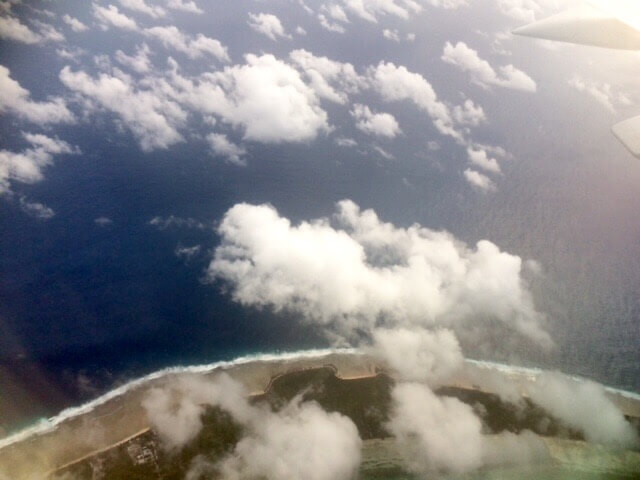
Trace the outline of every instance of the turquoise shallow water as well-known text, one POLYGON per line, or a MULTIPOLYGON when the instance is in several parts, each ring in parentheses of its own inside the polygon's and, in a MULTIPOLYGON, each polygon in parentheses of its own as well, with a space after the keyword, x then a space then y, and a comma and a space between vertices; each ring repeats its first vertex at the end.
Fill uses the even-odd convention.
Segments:
MULTIPOLYGON (((7 431, 8 435, 0 439, 0 447, 31 435, 48 431, 55 428, 64 421, 91 411, 97 406, 123 394, 139 385, 170 373, 184 372, 199 373, 207 372, 217 368, 247 363, 289 358, 322 356, 332 352, 355 353, 357 349, 333 349, 327 348, 285 352, 245 354, 232 359, 198 365, 169 367, 157 370, 148 374, 131 380, 85 403, 70 406, 50 417, 39 417, 30 421, 25 420, 22 425, 17 425, 12 429, 7 431)), ((467 363, 507 374, 534 376, 544 371, 536 368, 514 366, 492 362, 467 359, 467 363)), ((610 391, 640 402, 640 394, 609 387, 604 387, 610 391)), ((579 377, 574 377, 579 381, 579 377)))
POLYGON ((578 442, 549 439, 546 441, 550 456, 549 460, 540 465, 529 465, 485 467, 473 472, 459 475, 429 473, 413 474, 403 469, 402 457, 394 447, 392 440, 365 442, 363 453, 363 460, 359 480, 422 480, 426 479, 449 480, 574 480, 582 479, 591 480, 634 480, 640 478, 640 452, 622 451, 610 451, 601 447, 578 442))
POLYGON ((639 475, 631 473, 626 474, 577 471, 560 467, 559 468, 547 467, 548 468, 528 469, 502 469, 491 471, 487 471, 461 477, 451 477, 422 475, 412 474, 400 471, 387 470, 371 471, 361 474, 359 480, 423 480, 432 478, 445 480, 565 480, 614 480, 637 479, 639 475))

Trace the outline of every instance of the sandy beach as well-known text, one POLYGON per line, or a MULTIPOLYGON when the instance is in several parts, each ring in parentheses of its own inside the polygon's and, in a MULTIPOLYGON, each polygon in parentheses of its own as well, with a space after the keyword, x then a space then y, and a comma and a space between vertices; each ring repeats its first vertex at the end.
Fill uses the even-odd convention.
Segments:
MULTIPOLYGON (((44 478, 48 473, 119 444, 125 440, 148 430, 150 426, 142 402, 150 389, 163 387, 182 375, 203 375, 209 377, 225 372, 244 385, 247 391, 254 395, 265 393, 274 379, 291 372, 321 367, 330 367, 340 379, 354 379, 374 376, 386 368, 370 356, 352 351, 338 352, 319 351, 295 356, 286 355, 243 361, 216 366, 164 371, 141 380, 133 382, 118 394, 103 396, 77 415, 70 414, 54 427, 42 428, 38 432, 0 439, 0 480, 44 478)), ((464 368, 447 384, 454 386, 494 393, 498 385, 506 380, 519 391, 523 391, 526 382, 536 381, 531 375, 520 372, 505 373, 487 366, 466 362, 464 368)), ((625 415, 640 417, 640 401, 622 395, 608 394, 625 415)))
MULTIPOLYGON (((150 388, 159 388, 175 380, 177 376, 199 374, 212 377, 224 371, 244 386, 252 395, 264 393, 273 378, 289 372, 326 366, 330 366, 338 376, 350 378, 376 375, 376 365, 370 357, 352 353, 320 353, 290 358, 252 361, 195 372, 190 371, 170 372, 132 386, 123 393, 96 405, 89 411, 66 419, 52 429, 17 440, 0 448, 0 479, 15 480, 26 478, 41 478, 47 473, 92 454, 109 448, 127 438, 150 427, 142 402, 150 388)), ((11 436, 0 441, 9 442, 11 436)))

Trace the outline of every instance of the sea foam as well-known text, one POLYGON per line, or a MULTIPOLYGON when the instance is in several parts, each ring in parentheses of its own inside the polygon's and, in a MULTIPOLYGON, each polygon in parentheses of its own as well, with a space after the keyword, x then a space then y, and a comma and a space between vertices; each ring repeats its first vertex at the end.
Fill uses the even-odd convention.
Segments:
MULTIPOLYGON (((199 365, 167 367, 126 383, 82 405, 65 409, 58 414, 48 419, 42 419, 32 425, 0 439, 0 449, 33 436, 45 434, 54 430, 65 421, 92 411, 97 407, 113 399, 123 395, 135 388, 168 375, 186 373, 205 374, 219 368, 225 368, 257 362, 266 362, 313 358, 319 358, 333 354, 358 354, 358 350, 353 348, 332 349, 328 348, 276 353, 259 353, 242 356, 232 360, 199 365)), ((465 359, 470 364, 510 375, 526 376, 533 379, 545 371, 538 368, 516 366, 481 360, 465 359)), ((610 387, 604 386, 605 390, 640 402, 640 394, 610 387)), ((581 382, 588 379, 576 376, 570 376, 575 380, 581 382)))
MULTIPOLYGON (((512 375, 525 376, 530 379, 534 379, 541 374, 547 371, 536 367, 530 367, 516 366, 494 362, 482 360, 465 359, 466 362, 476 366, 500 372, 507 375, 512 375)), ((608 392, 628 398, 633 400, 640 401, 640 393, 632 392, 604 385, 603 388, 608 392)), ((572 375, 564 374, 573 380, 578 382, 593 381, 593 380, 583 377, 575 375, 572 375)))
POLYGON ((177 366, 164 368, 128 382, 82 405, 65 409, 58 414, 47 419, 40 419, 34 424, 0 439, 0 449, 33 436, 45 434, 54 430, 65 421, 92 411, 97 407, 132 390, 146 383, 168 375, 186 373, 205 374, 219 368, 225 368, 257 362, 285 361, 289 360, 311 358, 319 358, 333 354, 355 354, 358 350, 347 348, 339 349, 315 349, 291 352, 273 353, 259 353, 242 356, 232 360, 192 366, 177 366))

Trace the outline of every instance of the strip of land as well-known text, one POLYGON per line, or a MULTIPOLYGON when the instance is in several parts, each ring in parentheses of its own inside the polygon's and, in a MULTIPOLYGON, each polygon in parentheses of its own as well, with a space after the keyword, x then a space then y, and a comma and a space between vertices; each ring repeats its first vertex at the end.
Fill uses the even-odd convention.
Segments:
MULTIPOLYGON (((15 480, 42 478, 49 472, 57 470, 95 452, 110 448, 135 434, 151 427, 142 403, 151 388, 160 388, 174 381, 179 375, 193 375, 193 373, 169 373, 164 376, 134 387, 123 394, 98 405, 91 411, 66 420, 51 431, 29 437, 0 449, 0 480, 8 479, 15 480)), ((342 353, 333 353, 314 357, 303 357, 291 359, 253 362, 212 370, 201 375, 214 376, 224 371, 245 386, 246 390, 255 395, 266 392, 272 380, 283 374, 328 365, 336 369, 336 374, 348 377, 376 374, 376 365, 371 358, 360 354, 342 353)))
MULTIPOLYGON (((173 382, 181 375, 195 375, 189 372, 174 372, 136 386, 122 394, 96 406, 93 410, 64 421, 54 430, 27 438, 0 449, 0 480, 8 479, 15 480, 42 478, 123 444, 148 432, 151 426, 141 402, 152 388, 161 388, 173 382)), ((288 374, 324 367, 331 370, 339 380, 356 380, 374 377, 387 369, 370 356, 356 353, 331 353, 318 356, 250 362, 198 373, 207 377, 212 377, 224 371, 241 384, 254 396, 265 395, 279 379, 288 374)), ((466 364, 464 369, 449 381, 448 387, 481 392, 494 393, 499 382, 507 381, 521 392, 525 390, 525 383, 533 380, 527 375, 507 374, 476 365, 466 364)), ((626 416, 640 417, 640 402, 624 396, 611 394, 611 398, 626 416)))

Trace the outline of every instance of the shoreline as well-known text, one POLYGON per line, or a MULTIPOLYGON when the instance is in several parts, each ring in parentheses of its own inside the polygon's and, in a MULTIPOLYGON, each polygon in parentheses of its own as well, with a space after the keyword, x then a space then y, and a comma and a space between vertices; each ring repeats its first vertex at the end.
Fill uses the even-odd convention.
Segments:
POLYGON ((333 354, 360 354, 354 349, 313 349, 292 352, 274 353, 259 353, 241 356, 235 359, 218 361, 206 364, 187 366, 174 366, 160 369, 138 378, 133 379, 83 404, 66 408, 62 410, 57 414, 47 418, 40 418, 35 420, 26 427, 20 427, 0 437, 0 451, 11 444, 25 440, 32 436, 46 433, 54 429, 63 422, 85 414, 91 413, 94 409, 110 401, 126 394, 132 390, 171 375, 186 374, 206 374, 218 369, 231 368, 257 362, 285 361, 299 359, 319 358, 333 354))
MULTIPOLYGON (((266 393, 274 380, 288 373, 323 367, 330 368, 340 379, 353 379, 369 377, 388 372, 387 368, 368 354, 354 349, 323 349, 275 354, 264 354, 244 356, 232 361, 215 362, 211 364, 163 369, 129 382, 83 405, 66 409, 56 416, 0 440, 0 464, 12 469, 8 478, 32 478, 36 475, 58 470, 61 466, 109 448, 127 438, 150 427, 142 402, 150 389, 169 385, 181 376, 198 375, 209 376, 224 372, 244 385, 251 395, 266 393)), ((469 360, 465 360, 463 368, 446 383, 458 387, 492 393, 497 381, 509 381, 521 392, 526 382, 536 381, 534 376, 544 371, 469 360)), ((609 396, 626 416, 640 417, 640 401, 632 391, 631 398, 608 391, 609 396)))
MULTIPOLYGON (((536 367, 528 367, 511 365, 490 361, 465 358, 465 362, 475 365, 482 368, 486 368, 499 371, 505 374, 529 375, 533 377, 552 370, 547 370, 536 367)), ((592 381, 600 384, 609 393, 622 396, 635 401, 640 401, 640 392, 630 391, 615 387, 602 384, 583 376, 567 374, 563 372, 564 375, 578 382, 592 381)))
POLYGON ((353 350, 315 350, 300 352, 244 357, 233 362, 220 362, 213 364, 190 367, 166 369, 128 383, 82 406, 66 410, 51 420, 3 439, 0 455, 0 478, 22 479, 36 478, 78 458, 114 444, 126 437, 151 426, 142 403, 150 389, 169 385, 183 375, 202 375, 206 378, 224 372, 243 385, 248 392, 264 391, 272 377, 278 374, 325 366, 329 364, 334 365, 340 373, 349 376, 375 372, 375 366, 369 357, 353 350))
MULTIPOLYGON (((367 355, 354 348, 334 349, 324 348, 277 353, 258 353, 244 355, 231 360, 223 360, 205 364, 185 366, 173 366, 160 369, 138 378, 133 379, 81 405, 67 407, 51 417, 37 419, 27 425, 5 432, 0 437, 0 452, 5 448, 15 443, 27 440, 31 437, 49 433, 66 421, 71 420, 79 416, 89 414, 97 408, 112 400, 125 395, 132 390, 173 375, 188 374, 207 374, 219 369, 227 369, 253 363, 322 358, 331 355, 367 355)), ((540 368, 511 365, 490 361, 465 358, 464 363, 485 370, 499 372, 507 376, 526 377, 531 381, 538 375, 546 371, 540 368)), ((607 393, 616 397, 622 397, 630 402, 640 402, 640 393, 602 385, 607 393)), ((587 378, 575 375, 566 375, 577 382, 592 381, 587 378)), ((640 416, 640 406, 637 415, 632 416, 640 416)), ((347 379, 356 377, 340 377, 347 379)))
MULTIPOLYGON (((50 471, 45 474, 46 478, 64 469, 117 447, 133 439, 141 436, 150 431, 152 427, 147 427, 117 442, 89 453, 80 458, 73 460, 50 471)), ((340 375, 339 369, 331 364, 326 364, 321 367, 309 367, 309 371, 318 368, 327 368, 333 371, 336 377, 345 381, 368 379, 375 378, 383 372, 372 372, 362 373, 344 376, 340 375)), ((259 391, 249 392, 249 397, 261 397, 270 393, 275 382, 292 372, 283 372, 272 376, 264 390, 259 391)), ((302 372, 303 370, 295 370, 302 372)))

